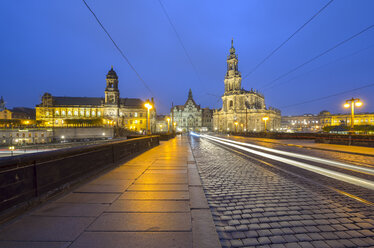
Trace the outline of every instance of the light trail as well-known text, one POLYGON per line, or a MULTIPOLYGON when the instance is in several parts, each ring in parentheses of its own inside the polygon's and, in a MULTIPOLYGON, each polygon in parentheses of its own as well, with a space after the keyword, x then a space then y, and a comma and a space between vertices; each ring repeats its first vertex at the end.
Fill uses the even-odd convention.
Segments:
POLYGON ((318 174, 342 181, 372 190, 374 190, 374 182, 368 180, 353 176, 338 172, 316 166, 301 162, 285 158, 255 150, 241 146, 246 143, 237 142, 241 144, 241 145, 237 145, 233 143, 227 142, 227 140, 207 135, 200 135, 200 137, 220 143, 229 146, 251 153, 277 161, 291 165, 310 171, 314 172, 318 174))
MULTIPOLYGON (((217 137, 213 138, 237 144, 267 151, 283 155, 302 159, 315 162, 321 163, 339 168, 342 168, 351 170, 371 175, 374 175, 374 170, 369 168, 363 167, 358 166, 344 163, 316 157, 305 155, 294 153, 268 148, 260 146, 247 143, 230 140, 217 137)), ((212 136, 208 136, 212 138, 214 137, 212 136)), ((203 136, 207 136, 209 135, 205 135, 203 136)))

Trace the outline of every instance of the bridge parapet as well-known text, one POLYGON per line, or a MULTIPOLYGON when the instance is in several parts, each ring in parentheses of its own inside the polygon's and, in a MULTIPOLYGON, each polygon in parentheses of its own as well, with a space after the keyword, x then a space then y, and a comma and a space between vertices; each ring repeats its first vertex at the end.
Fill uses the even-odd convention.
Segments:
POLYGON ((117 163, 149 149, 155 146, 159 145, 159 136, 149 136, 128 140, 118 141, 102 144, 76 147, 52 151, 29 154, 0 159, 0 216, 9 216, 13 212, 34 205, 39 201, 52 195, 89 176, 91 176, 117 163))

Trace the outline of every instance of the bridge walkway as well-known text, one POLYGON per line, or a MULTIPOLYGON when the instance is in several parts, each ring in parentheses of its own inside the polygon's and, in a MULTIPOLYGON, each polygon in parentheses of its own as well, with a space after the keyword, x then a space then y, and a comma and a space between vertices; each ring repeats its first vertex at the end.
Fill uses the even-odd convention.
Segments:
POLYGON ((56 248, 151 247, 220 247, 219 241, 205 195, 203 191, 193 155, 187 137, 179 136, 160 145, 148 151, 102 175, 78 187, 65 195, 44 204, 36 209, 17 218, 0 228, 0 248, 33 248, 56 248))

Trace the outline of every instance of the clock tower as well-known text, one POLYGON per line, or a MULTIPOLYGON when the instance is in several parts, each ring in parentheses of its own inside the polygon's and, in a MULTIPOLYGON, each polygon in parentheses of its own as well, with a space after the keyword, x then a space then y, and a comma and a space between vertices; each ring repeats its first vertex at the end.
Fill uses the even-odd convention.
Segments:
POLYGON ((113 66, 112 66, 106 77, 106 81, 105 98, 105 104, 108 105, 114 105, 119 106, 120 101, 119 100, 118 78, 118 77, 115 71, 113 70, 113 66))

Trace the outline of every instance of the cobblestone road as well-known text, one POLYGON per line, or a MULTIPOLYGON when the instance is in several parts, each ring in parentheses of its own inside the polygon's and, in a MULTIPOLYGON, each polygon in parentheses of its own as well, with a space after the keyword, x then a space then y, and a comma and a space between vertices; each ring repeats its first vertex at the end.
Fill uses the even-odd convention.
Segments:
POLYGON ((374 247, 374 227, 373 208, 317 186, 311 187, 305 183, 301 182, 280 174, 259 164, 250 161, 203 139, 197 138, 191 138, 191 144, 205 191, 213 216, 220 239, 223 247, 313 247, 317 248, 328 247, 374 247))

